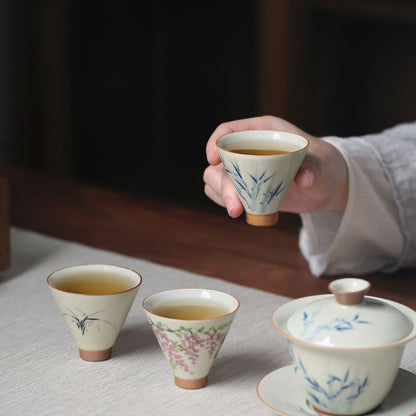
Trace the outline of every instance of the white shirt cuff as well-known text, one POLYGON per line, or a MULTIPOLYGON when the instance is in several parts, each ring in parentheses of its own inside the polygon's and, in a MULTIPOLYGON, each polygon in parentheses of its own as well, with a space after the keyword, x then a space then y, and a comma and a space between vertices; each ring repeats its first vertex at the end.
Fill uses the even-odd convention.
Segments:
POLYGON ((363 274, 382 269, 386 271, 393 270, 401 255, 404 245, 404 239, 400 231, 398 210, 394 201, 390 185, 371 147, 362 138, 354 138, 342 139, 334 137, 329 137, 323 139, 337 148, 343 156, 347 165, 349 178, 349 197, 345 213, 327 210, 322 210, 308 214, 301 214, 303 225, 300 236, 300 249, 309 263, 312 274, 316 275, 363 274))

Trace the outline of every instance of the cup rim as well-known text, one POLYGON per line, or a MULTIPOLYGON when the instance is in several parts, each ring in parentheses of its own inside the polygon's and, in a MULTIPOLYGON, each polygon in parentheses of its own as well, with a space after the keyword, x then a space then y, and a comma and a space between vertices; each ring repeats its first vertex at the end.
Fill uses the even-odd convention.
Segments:
POLYGON ((293 133, 288 131, 282 130, 249 129, 247 130, 233 131, 222 135, 215 140, 216 147, 222 151, 233 154, 237 154, 236 153, 221 146, 220 147, 219 141, 225 137, 232 135, 236 135, 240 133, 260 132, 265 133, 282 133, 287 134, 299 137, 307 141, 306 142, 305 145, 298 149, 284 154, 264 155, 256 155, 240 154, 241 156, 252 157, 260 157, 264 158, 269 157, 284 157, 288 154, 294 154, 303 151, 309 147, 310 143, 310 139, 303 135, 297 133, 293 133))
POLYGON ((162 290, 149 295, 143 299, 142 303, 142 307, 144 311, 160 318, 172 321, 193 322, 203 322, 210 321, 218 319, 222 319, 226 317, 230 316, 236 313, 240 307, 240 303, 239 299, 235 296, 228 293, 224 291, 214 289, 191 287, 184 288, 177 288, 162 290), (145 306, 145 304, 149 299, 158 295, 170 292, 189 291, 189 290, 214 292, 220 294, 225 295, 233 299, 237 303, 233 310, 225 314, 220 315, 216 318, 202 319, 192 319, 194 320, 185 319, 171 318, 161 315, 156 314, 145 306))
POLYGON ((396 341, 386 344, 367 347, 353 347, 331 346, 317 344, 300 339, 291 334, 286 331, 286 328, 279 327, 275 322, 274 318, 279 310, 291 303, 296 302, 303 302, 334 297, 330 294, 324 294, 322 295, 314 295, 296 299, 292 299, 278 306, 273 312, 270 317, 272 328, 280 335, 292 343, 324 351, 345 352, 376 351, 392 349, 396 347, 403 346, 416 338, 416 317, 412 319, 409 315, 415 312, 414 310, 407 306, 391 300, 379 298, 380 297, 369 296, 366 298, 386 302, 399 309, 409 317, 413 323, 413 329, 404 337, 396 341))
POLYGON ((140 273, 133 269, 127 267, 116 265, 100 263, 89 263, 87 264, 81 264, 63 267, 56 270, 52 272, 48 275, 46 280, 49 287, 60 292, 65 293, 82 296, 98 297, 101 296, 109 296, 116 295, 129 292, 134 290, 138 288, 142 283, 143 279, 140 273), (106 293, 96 294, 90 294, 80 293, 63 290, 57 287, 52 284, 51 280, 54 274, 67 270, 72 269, 87 267, 95 267, 93 266, 106 267, 116 269, 120 269, 134 273, 138 278, 138 283, 128 289, 106 293))

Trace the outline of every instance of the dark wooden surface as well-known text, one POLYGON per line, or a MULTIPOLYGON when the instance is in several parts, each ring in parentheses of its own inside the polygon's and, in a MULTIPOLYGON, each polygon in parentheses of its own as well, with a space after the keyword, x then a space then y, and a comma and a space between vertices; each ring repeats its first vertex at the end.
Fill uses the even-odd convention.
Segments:
MULTIPOLYGON (((110 250, 209 276, 220 278, 236 283, 292 297, 298 297, 327 292, 327 286, 333 277, 316 278, 311 275, 307 264, 298 249, 298 235, 299 221, 296 215, 281 213, 278 226, 270 228, 258 228, 246 225, 242 219, 232 220, 222 211, 193 208, 164 202, 156 199, 152 200, 88 186, 63 179, 46 176, 9 166, 0 166, 0 176, 9 178, 11 199, 11 222, 13 226, 35 231, 51 236, 75 241, 91 246, 110 250)), ((416 270, 404 270, 394 274, 388 275, 380 273, 365 276, 372 284, 371 294, 401 302, 416 309, 416 270)))

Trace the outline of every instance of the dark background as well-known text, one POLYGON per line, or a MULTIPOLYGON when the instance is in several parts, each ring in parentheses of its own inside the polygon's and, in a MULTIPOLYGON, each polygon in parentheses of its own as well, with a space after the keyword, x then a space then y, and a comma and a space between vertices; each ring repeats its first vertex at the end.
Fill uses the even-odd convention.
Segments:
POLYGON ((203 195, 202 173, 205 167, 205 143, 216 126, 223 121, 263 114, 273 114, 286 118, 312 134, 347 136, 377 132, 398 123, 415 120, 416 110, 416 6, 414 1, 294 0, 170 0, 117 1, 95 0, 3 0, 0 4, 0 141, 1 161, 39 171, 134 194, 211 207, 212 203, 203 195))

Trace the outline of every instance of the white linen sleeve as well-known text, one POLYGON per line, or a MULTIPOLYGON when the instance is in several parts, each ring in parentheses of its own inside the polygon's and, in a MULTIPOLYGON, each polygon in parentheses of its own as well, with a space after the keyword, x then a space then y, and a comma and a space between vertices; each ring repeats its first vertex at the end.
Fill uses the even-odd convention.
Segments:
POLYGON ((341 139, 336 137, 328 137, 322 139, 336 147, 342 154, 347 164, 349 179, 349 195, 346 209, 343 213, 329 210, 322 210, 308 214, 301 214, 303 226, 301 230, 299 243, 301 251, 309 263, 311 273, 316 276, 348 274, 353 275, 369 273, 378 270, 390 271, 394 270, 402 254, 404 246, 404 238, 401 232, 399 214, 388 179, 379 162, 371 146, 364 140, 360 138, 341 139))

